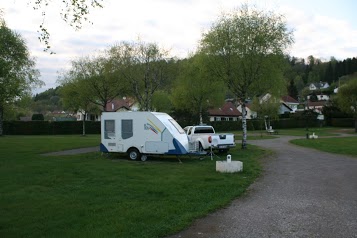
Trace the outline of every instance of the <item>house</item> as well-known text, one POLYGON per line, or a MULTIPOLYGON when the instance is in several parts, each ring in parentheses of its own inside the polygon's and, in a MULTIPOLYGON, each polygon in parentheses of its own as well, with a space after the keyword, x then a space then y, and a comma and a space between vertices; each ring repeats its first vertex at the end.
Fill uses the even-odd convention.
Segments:
POLYGON ((227 101, 222 107, 218 108, 209 109, 208 112, 210 120, 211 121, 237 121, 242 115, 231 101, 227 101))
POLYGON ((105 111, 109 112, 113 112, 128 111, 130 110, 129 102, 125 99, 127 98, 122 98, 124 99, 114 99, 110 101, 106 104, 105 111))
MULTIPOLYGON (((318 101, 328 101, 330 99, 329 95, 324 94, 320 93, 322 94, 316 94, 316 97, 318 101)), ((311 95, 308 95, 307 98, 309 100, 311 99, 311 95)))
POLYGON ((322 112, 323 107, 325 106, 327 102, 325 101, 319 101, 315 102, 307 101, 307 104, 305 105, 305 109, 313 110, 314 111, 321 114, 322 112))
POLYGON ((330 84, 329 86, 328 82, 321 82, 321 81, 317 83, 311 83, 309 86, 309 90, 313 91, 318 90, 329 88, 330 84))
MULTIPOLYGON (((257 112, 256 112, 252 110, 251 109, 251 103, 247 103, 245 104, 246 106, 246 119, 253 119, 257 118, 257 112)), ((242 107, 240 104, 237 108, 240 113, 242 113, 242 107)))
MULTIPOLYGON (((139 107, 135 102, 133 99, 124 97, 121 99, 114 99, 110 101, 108 101, 105 107, 105 111, 110 112, 130 111, 138 111, 139 107)), ((84 116, 86 116, 85 120, 88 121, 99 121, 101 120, 100 115, 100 113, 88 113, 84 116)), ((78 110, 77 114, 76 115, 78 121, 79 121, 83 120, 84 114, 81 110, 78 110)))
MULTIPOLYGON (((288 95, 286 96, 284 96, 279 99, 276 98, 274 101, 280 103, 278 114, 294 113, 297 109, 299 104, 299 102, 290 96, 288 95)), ((262 103, 268 101, 273 96, 269 93, 268 93, 259 98, 259 102, 262 103)))
POLYGON ((323 94, 318 94, 317 97, 319 101, 328 101, 330 99, 329 95, 323 94))
POLYGON ((281 97, 282 104, 283 102, 287 107, 291 109, 290 113, 291 112, 293 113, 297 110, 299 103, 297 100, 292 97, 288 95, 281 97))
POLYGON ((286 103, 282 102, 281 103, 279 107, 278 114, 282 115, 283 114, 292 113, 294 112, 292 108, 287 105, 286 103))

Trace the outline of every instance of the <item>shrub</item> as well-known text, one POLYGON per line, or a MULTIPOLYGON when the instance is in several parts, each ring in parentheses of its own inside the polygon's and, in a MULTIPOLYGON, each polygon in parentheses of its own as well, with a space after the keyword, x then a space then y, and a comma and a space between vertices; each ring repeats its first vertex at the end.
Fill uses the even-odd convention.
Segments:
POLYGON ((43 114, 33 114, 32 116, 32 120, 35 121, 44 121, 44 117, 43 114))

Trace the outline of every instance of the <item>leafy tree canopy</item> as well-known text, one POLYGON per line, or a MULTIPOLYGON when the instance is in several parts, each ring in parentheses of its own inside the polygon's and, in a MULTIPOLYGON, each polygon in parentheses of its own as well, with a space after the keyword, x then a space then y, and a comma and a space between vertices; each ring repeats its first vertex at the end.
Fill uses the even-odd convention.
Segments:
POLYGON ((225 81, 229 89, 234 93, 235 97, 241 101, 243 118, 242 119, 243 135, 242 148, 246 148, 246 125, 245 100, 254 96, 263 94, 268 92, 278 96, 285 94, 286 86, 283 76, 283 69, 285 65, 284 55, 285 51, 293 42, 292 32, 288 30, 283 16, 270 12, 265 12, 245 4, 234 11, 221 15, 208 32, 204 34, 200 46, 201 51, 211 56, 213 62, 211 67, 212 73, 217 75, 225 81))
POLYGON ((83 21, 89 21, 88 17, 92 8, 102 8, 102 4, 103 0, 63 0, 59 1, 49 0, 30 0, 27 5, 31 6, 35 11, 40 11, 43 18, 42 22, 39 26, 38 32, 40 33, 39 40, 45 44, 44 51, 47 51, 51 48, 50 43, 50 34, 45 22, 46 16, 46 8, 51 5, 58 4, 60 10, 59 13, 63 21, 64 21, 76 30, 81 29, 83 21))
POLYGON ((32 86, 42 85, 44 83, 38 79, 39 75, 39 71, 35 69, 35 61, 31 58, 24 39, 17 33, 8 28, 4 20, 0 18, 0 135, 2 135, 2 118, 4 105, 19 99, 23 96, 28 94, 32 86))
POLYGON ((357 131, 357 77, 345 84, 339 88, 337 96, 337 102, 342 111, 353 114, 356 120, 356 133, 357 131))

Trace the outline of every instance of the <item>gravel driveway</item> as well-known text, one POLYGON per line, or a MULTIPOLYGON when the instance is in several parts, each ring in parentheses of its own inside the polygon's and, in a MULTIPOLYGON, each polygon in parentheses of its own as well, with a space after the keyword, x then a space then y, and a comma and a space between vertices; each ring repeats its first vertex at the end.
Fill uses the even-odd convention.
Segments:
POLYGON ((311 149, 295 146, 287 142, 295 137, 281 136, 277 139, 249 141, 249 143, 275 150, 277 156, 265 164, 265 171, 263 176, 249 188, 249 192, 242 198, 236 199, 227 207, 198 220, 190 228, 170 237, 207 237, 211 238, 218 237, 234 238, 239 237, 315 237, 334 238, 341 237, 345 238, 352 237, 357 237, 357 158, 327 153, 311 149))

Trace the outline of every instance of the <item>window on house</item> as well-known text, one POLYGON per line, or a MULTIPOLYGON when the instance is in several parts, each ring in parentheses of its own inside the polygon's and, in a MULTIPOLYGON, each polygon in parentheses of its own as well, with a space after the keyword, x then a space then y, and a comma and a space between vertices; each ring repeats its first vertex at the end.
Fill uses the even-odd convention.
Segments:
POLYGON ((221 121, 221 118, 220 117, 216 117, 216 121, 221 121))
POLYGON ((114 137, 115 137, 115 121, 113 120, 105 120, 104 123, 104 138, 106 139, 110 139, 114 137))
POLYGON ((127 139, 132 137, 133 135, 133 120, 129 119, 131 120, 124 120, 120 121, 123 123, 121 123, 122 127, 121 133, 122 139, 127 139))

